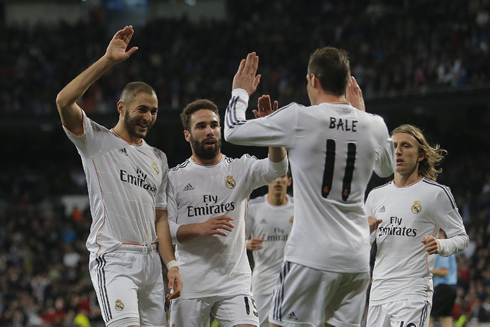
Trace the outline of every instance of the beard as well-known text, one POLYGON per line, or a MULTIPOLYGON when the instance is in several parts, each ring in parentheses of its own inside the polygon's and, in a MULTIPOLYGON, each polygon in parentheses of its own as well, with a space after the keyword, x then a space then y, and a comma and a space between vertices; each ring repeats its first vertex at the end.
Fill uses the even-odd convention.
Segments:
POLYGON ((221 139, 211 138, 204 139, 202 142, 200 142, 194 139, 191 134, 190 138, 192 149, 193 149, 196 156, 202 159, 209 160, 214 158, 220 153, 221 143, 221 139), (215 141, 215 145, 214 148, 205 148, 205 142, 209 141, 211 140, 215 141))
POLYGON ((128 110, 125 111, 124 120, 124 124, 127 130, 130 135, 136 138, 144 138, 149 130, 150 130, 154 123, 154 121, 149 123, 146 132, 138 132, 137 130, 138 124, 140 121, 135 118, 131 117, 128 110))

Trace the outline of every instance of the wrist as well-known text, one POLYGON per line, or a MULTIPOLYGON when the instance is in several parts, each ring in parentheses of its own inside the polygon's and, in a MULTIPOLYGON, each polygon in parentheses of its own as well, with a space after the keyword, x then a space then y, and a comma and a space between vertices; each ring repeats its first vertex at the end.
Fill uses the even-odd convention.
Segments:
POLYGON ((173 268, 175 267, 179 268, 178 266, 178 262, 176 260, 172 260, 170 261, 166 264, 166 266, 168 271, 169 271, 173 268))

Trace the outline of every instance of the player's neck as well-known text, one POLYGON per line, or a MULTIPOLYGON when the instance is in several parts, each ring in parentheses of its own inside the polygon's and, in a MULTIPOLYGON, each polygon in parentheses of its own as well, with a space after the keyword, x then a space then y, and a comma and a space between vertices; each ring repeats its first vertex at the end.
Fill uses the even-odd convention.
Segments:
POLYGON ((193 161, 198 164, 203 165, 210 165, 218 163, 222 158, 222 155, 220 151, 216 156, 211 159, 205 159, 198 156, 194 153, 192 154, 191 159, 193 161))
POLYGON ((326 93, 319 91, 317 94, 316 104, 327 103, 332 103, 343 102, 347 103, 347 101, 345 95, 339 96, 338 96, 332 94, 326 93))
POLYGON ((402 174, 395 172, 394 175, 394 182, 396 186, 403 187, 408 186, 416 182, 423 177, 419 175, 418 170, 417 170, 410 174, 402 174))
POLYGON ((142 144, 143 140, 142 138, 135 137, 131 135, 121 122, 117 122, 119 123, 113 128, 113 130, 116 134, 118 136, 125 141, 129 143, 138 145, 142 144))
POLYGON ((287 194, 281 194, 283 193, 278 194, 274 194, 268 193, 267 198, 267 200, 271 205, 276 206, 280 206, 285 205, 288 201, 287 194))

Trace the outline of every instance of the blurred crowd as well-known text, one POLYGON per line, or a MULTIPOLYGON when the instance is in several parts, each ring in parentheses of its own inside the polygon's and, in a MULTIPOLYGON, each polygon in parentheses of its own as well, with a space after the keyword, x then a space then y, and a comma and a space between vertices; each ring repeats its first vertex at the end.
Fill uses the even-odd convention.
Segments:
MULTIPOLYGON (((87 92, 82 104, 86 111, 105 113, 114 110, 121 89, 127 81, 142 80, 154 86, 160 99, 160 107, 170 110, 178 109, 197 98, 209 98, 221 106, 226 105, 229 98, 231 80, 241 59, 250 51, 256 51, 260 57, 260 72, 263 76, 259 92, 270 95, 282 103, 307 101, 304 89, 307 60, 314 49, 329 45, 345 49, 351 54, 352 70, 362 88, 367 99, 424 93, 459 88, 484 86, 490 84, 490 67, 488 63, 490 5, 488 0, 415 0, 393 1, 386 0, 356 1, 310 0, 306 1, 284 0, 229 0, 227 18, 223 20, 203 19, 195 23, 184 17, 151 20, 145 27, 137 27, 132 43, 141 49, 128 61, 117 66, 87 92)), ((114 31, 108 31, 104 16, 94 13, 88 23, 61 22, 57 27, 39 25, 31 29, 13 26, 2 27, 0 73, 0 113, 12 113, 38 116, 57 112, 54 103, 57 92, 70 80, 103 54, 114 31)))

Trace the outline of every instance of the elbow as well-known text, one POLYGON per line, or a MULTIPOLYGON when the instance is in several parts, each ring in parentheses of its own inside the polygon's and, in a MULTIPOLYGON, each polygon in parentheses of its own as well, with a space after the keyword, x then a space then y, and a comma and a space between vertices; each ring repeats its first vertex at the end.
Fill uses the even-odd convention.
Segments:
POLYGON ((56 99, 56 104, 59 112, 60 110, 60 113, 62 109, 67 107, 68 106, 68 102, 63 95, 61 91, 59 94, 58 92, 56 99))

